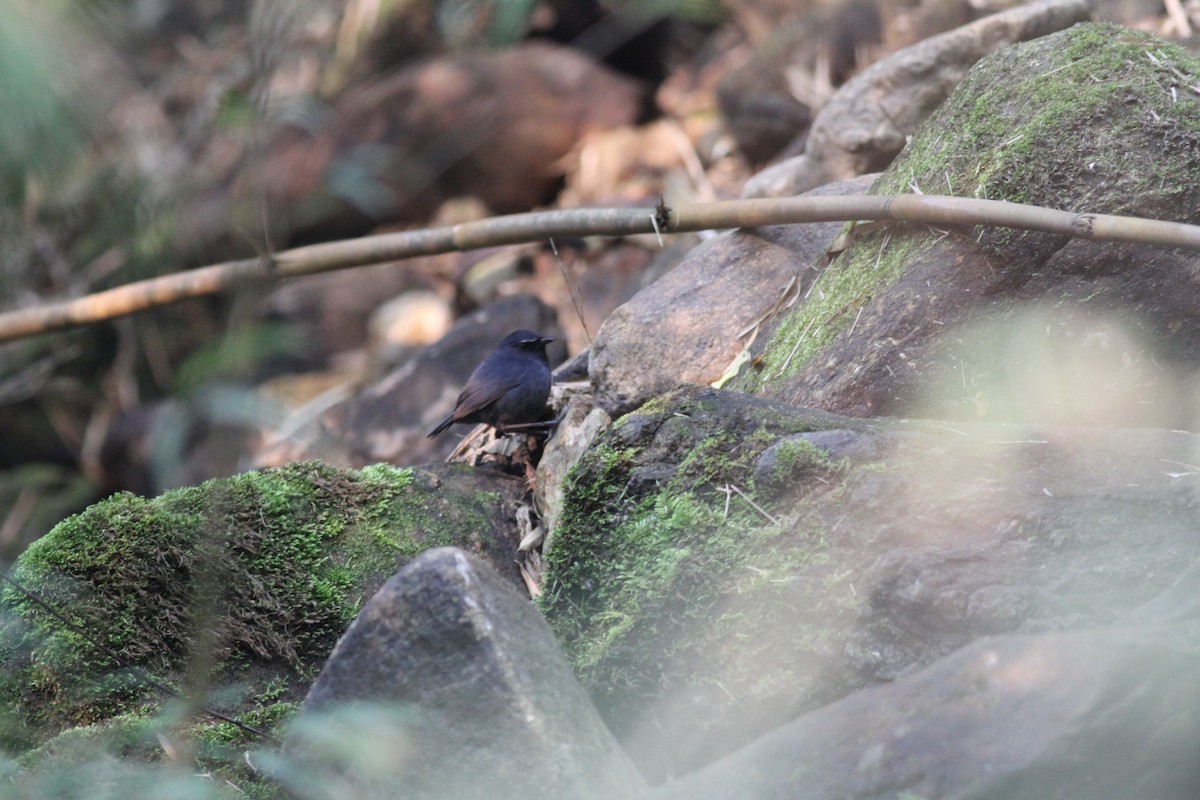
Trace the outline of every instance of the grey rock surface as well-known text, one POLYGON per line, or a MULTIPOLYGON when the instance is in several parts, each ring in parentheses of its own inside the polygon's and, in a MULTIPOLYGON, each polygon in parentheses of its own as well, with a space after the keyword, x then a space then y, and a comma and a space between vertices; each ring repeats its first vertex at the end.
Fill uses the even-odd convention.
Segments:
POLYGON ((1043 798, 1184 800, 1200 794, 1200 720, 1192 711, 1200 701, 1200 651, 1165 637, 1152 638, 1125 631, 1105 630, 1033 636, 1004 636, 982 639, 894 684, 861 691, 772 732, 737 753, 665 788, 656 796, 662 800, 756 800, 872 798, 1043 798))
POLYGON ((849 419, 719 390, 686 387, 630 414, 600 436, 576 468, 547 562, 545 610, 605 717, 643 771, 662 777, 691 770, 772 728, 865 688, 896 681, 985 636, 1073 631, 1115 624, 1176 581, 1200 553, 1200 497, 1188 465, 1198 463, 1200 436, 1172 431, 849 419))
POLYGON ((574 679, 548 627, 531 603, 480 561, 458 549, 442 548, 426 552, 391 579, 365 606, 339 642, 305 700, 288 748, 298 767, 326 766, 336 785, 355 786, 356 796, 422 798, 633 798, 643 787, 640 777, 623 754, 574 679))
MULTIPOLYGON (((537 477, 534 489, 536 503, 542 518, 546 531, 552 534, 562 510, 564 484, 571 469, 599 434, 611 424, 611 417, 601 409, 594 407, 589 398, 581 397, 570 399, 563 413, 563 420, 556 432, 547 443, 537 468, 537 477)), ((548 538, 544 548, 549 549, 553 544, 548 538)))

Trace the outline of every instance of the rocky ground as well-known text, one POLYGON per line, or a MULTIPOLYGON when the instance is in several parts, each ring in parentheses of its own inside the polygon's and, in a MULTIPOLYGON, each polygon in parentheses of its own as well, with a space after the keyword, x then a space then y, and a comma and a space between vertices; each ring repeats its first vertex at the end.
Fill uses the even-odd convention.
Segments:
MULTIPOLYGON (((24 754, 19 779, 32 793, 72 772, 94 782, 104 752, 129 756, 104 775, 129 787, 192 760, 244 791, 312 796, 877 797, 1193 797, 1197 792, 1196 679, 1196 318, 1194 253, 997 228, 823 223, 630 241, 579 241, 437 257, 299 280, 258 296, 192 303, 85 332, 6 345, 8 510, 0 536, 16 553, 66 511, 114 488, 137 490, 94 505, 27 548, 5 592, 6 747, 24 754), (459 438, 425 439, 475 364, 516 327, 555 336, 560 425, 548 442, 482 443, 442 465, 459 438), (258 734, 203 716, 198 706, 250 723, 258 734), (164 704, 149 674, 190 702, 164 704)), ((285 244, 554 205, 641 205, 746 196, 926 193, 1002 199, 1072 210, 1200 222, 1200 64, 1158 34, 1179 27, 1185 8, 1047 0, 989 15, 967 3, 727 3, 723 16, 675 14, 650 26, 587 4, 542 4, 512 32, 496 4, 456 18, 414 12, 367 21, 314 3, 279 17, 261 3, 244 31, 230 8, 120 18, 129 54, 95 114, 108 121, 94 144, 61 143, 80 160, 48 190, 49 167, 30 161, 13 202, 30 221, 5 258, 14 302, 128 280, 166 258, 174 268, 285 244), (137 216, 115 193, 100 228, 63 211, 100 185, 143 192, 137 216)))

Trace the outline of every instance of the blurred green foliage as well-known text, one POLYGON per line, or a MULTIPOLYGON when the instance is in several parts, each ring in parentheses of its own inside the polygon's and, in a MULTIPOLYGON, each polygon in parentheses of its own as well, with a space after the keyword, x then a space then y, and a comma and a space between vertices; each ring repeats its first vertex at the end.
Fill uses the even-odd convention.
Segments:
POLYGON ((46 2, 32 3, 19 0, 0 0, 0 108, 6 109, 0 127, 0 200, 9 205, 19 205, 25 202, 31 181, 46 181, 60 175, 70 166, 85 142, 84 130, 65 93, 63 64, 72 62, 62 28, 65 23, 55 9, 59 4, 46 2))

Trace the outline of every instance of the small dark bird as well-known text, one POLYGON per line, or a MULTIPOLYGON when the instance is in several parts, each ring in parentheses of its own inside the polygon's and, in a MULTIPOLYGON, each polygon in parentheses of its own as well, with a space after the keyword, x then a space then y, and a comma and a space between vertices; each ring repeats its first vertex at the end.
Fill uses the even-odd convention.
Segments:
POLYGON ((458 398, 454 410, 427 435, 431 439, 455 423, 484 423, 492 426, 503 436, 505 426, 517 426, 538 422, 545 411, 551 385, 551 374, 545 347, 554 340, 528 330, 518 330, 505 337, 496 349, 473 371, 458 398))

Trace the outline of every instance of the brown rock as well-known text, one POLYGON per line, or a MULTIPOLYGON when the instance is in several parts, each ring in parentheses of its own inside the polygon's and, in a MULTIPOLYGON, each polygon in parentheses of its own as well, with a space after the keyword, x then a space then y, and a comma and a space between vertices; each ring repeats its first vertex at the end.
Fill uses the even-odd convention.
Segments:
POLYGON ((762 43, 748 62, 726 74, 718 86, 717 99, 728 130, 747 159, 753 163, 761 163, 771 158, 806 130, 835 87, 841 85, 857 66, 858 55, 881 41, 881 19, 875 0, 839 0, 831 3, 822 3, 794 23, 777 30, 762 43))
POLYGON ((428 265, 453 263, 453 253, 421 259, 419 263, 402 265, 390 264, 362 267, 352 270, 306 276, 283 284, 265 298, 263 315, 273 321, 282 321, 292 326, 303 343, 303 358, 307 366, 325 365, 335 355, 362 347, 369 339, 372 314, 385 302, 430 287, 430 282, 425 275, 434 271, 428 265))
MULTIPOLYGON (((691 252, 684 262, 616 310, 601 327, 592 350, 590 370, 599 406, 617 416, 682 383, 707 384, 717 380, 745 346, 758 321, 795 288, 809 285, 816 273, 808 266, 840 228, 842 223, 822 223, 810 225, 776 226, 735 232, 712 239, 691 252)), ((852 194, 867 189, 868 179, 823 188, 817 194, 852 194)))
POLYGON ((292 127, 278 134, 267 155, 261 179, 284 234, 307 236, 356 233, 380 222, 428 216, 444 197, 476 195, 498 214, 526 210, 549 199, 562 176, 560 161, 588 130, 631 123, 640 114, 640 86, 568 48, 531 42, 510 50, 459 54, 425 60, 376 83, 346 93, 330 112, 328 121, 312 120, 306 128, 292 127))

